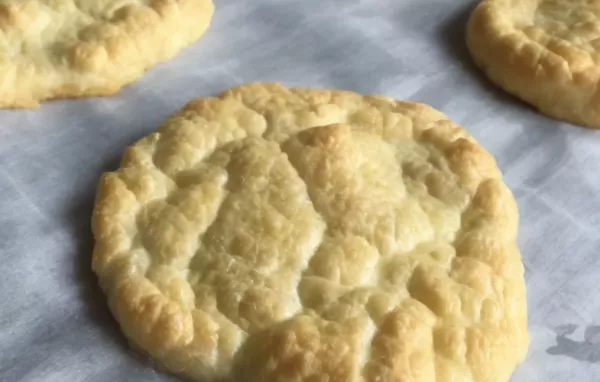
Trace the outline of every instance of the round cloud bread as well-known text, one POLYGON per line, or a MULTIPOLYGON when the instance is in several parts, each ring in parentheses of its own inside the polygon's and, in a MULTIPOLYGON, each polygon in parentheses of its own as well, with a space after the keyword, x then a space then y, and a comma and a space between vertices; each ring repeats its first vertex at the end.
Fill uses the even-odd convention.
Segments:
POLYGON ((476 7, 469 20, 467 30, 467 44, 476 64, 483 69, 489 78, 503 89, 529 103, 551 117, 594 128, 600 128, 600 10, 600 1, 596 0, 485 0, 476 7))
POLYGON ((39 102, 45 99, 78 97, 115 94, 122 86, 137 80, 145 70, 176 55, 179 51, 199 38, 209 25, 213 12, 212 0, 0 0, 0 107, 11 108, 33 108, 39 106, 39 102))
POLYGON ((523 267, 516 243, 518 214, 516 204, 492 158, 466 131, 429 106, 342 91, 289 89, 277 84, 248 84, 227 91, 217 98, 197 99, 166 121, 161 127, 126 150, 119 171, 104 174, 100 182, 92 223, 96 242, 92 263, 113 313, 130 342, 170 370, 198 381, 447 381, 507 382, 516 365, 524 359, 528 346, 527 321, 523 267))

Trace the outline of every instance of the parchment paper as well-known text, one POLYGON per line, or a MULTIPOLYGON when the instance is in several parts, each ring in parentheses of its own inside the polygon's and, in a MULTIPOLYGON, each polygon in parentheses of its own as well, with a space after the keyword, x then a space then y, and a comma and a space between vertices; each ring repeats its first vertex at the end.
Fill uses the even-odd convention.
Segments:
POLYGON ((157 127, 164 119, 194 97, 215 95, 234 85, 249 81, 278 81, 290 85, 348 89, 429 103, 469 130, 496 157, 521 210, 520 244, 527 273, 531 342, 529 357, 514 375, 513 382, 600 381, 600 158, 600 133, 548 119, 490 85, 471 64, 464 42, 464 27, 473 1, 443 0, 320 1, 216 0, 217 10, 211 28, 203 38, 174 59, 149 71, 141 80, 111 98, 51 102, 34 111, 0 111, 0 381, 116 382, 121 381, 171 381, 176 379, 157 372, 131 355, 111 316, 89 265, 93 244, 89 223, 96 185, 100 172, 116 168, 123 148, 157 127))

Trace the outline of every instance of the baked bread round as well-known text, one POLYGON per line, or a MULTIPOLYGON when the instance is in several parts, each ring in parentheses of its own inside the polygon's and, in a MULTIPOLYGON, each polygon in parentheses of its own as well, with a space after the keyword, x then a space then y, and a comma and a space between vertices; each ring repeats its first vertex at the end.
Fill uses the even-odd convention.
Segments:
POLYGON ((126 149, 120 169, 101 176, 92 223, 96 243, 92 263, 112 311, 129 341, 170 370, 197 381, 367 381, 506 382, 528 348, 524 269, 516 243, 518 208, 492 157, 466 131, 429 106, 377 96, 363 96, 351 92, 287 88, 281 85, 256 83, 236 87, 218 97, 193 100, 151 134, 126 149))
POLYGON ((600 128, 600 10, 600 1, 576 0, 484 0, 473 11, 468 24, 466 37, 468 47, 476 64, 483 69, 489 78, 506 91, 520 98, 551 117, 588 127, 600 128))
POLYGON ((46 99, 109 95, 116 93, 121 87, 138 79, 147 69, 176 55, 179 51, 199 38, 207 28, 213 13, 213 0, 1 0, 0 5, 0 108, 34 108, 39 106, 39 102, 46 99))

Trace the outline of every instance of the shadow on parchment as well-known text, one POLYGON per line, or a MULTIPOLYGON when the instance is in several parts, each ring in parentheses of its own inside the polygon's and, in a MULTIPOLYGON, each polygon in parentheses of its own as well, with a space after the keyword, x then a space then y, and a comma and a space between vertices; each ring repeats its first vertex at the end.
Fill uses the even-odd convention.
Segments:
POLYGON ((556 345, 547 349, 546 352, 551 355, 562 356, 566 356, 580 361, 592 363, 600 363, 600 325, 591 325, 586 327, 584 331, 584 339, 579 341, 567 338, 577 330, 578 326, 573 324, 560 325, 555 331, 556 335, 556 345))
POLYGON ((515 97, 506 92, 489 80, 481 69, 475 64, 467 47, 466 40, 466 31, 469 18, 472 12, 479 1, 474 1, 457 12, 446 21, 440 24, 437 35, 450 58, 459 64, 464 76, 471 82, 475 82, 481 89, 490 95, 492 95, 495 100, 510 104, 510 107, 517 108, 524 110, 532 110, 537 112, 534 107, 515 97))
POLYGON ((109 310, 106 297, 99 286, 97 278, 91 268, 91 259, 94 246, 94 240, 91 230, 91 218, 94 204, 97 182, 101 172, 113 170, 119 166, 120 156, 109 161, 98 174, 96 181, 86 185, 85 189, 80 190, 76 198, 79 203, 72 210, 67 217, 68 222, 72 227, 74 231, 73 235, 77 241, 75 257, 75 272, 81 293, 81 297, 85 302, 87 318, 97 326, 102 328, 108 339, 117 344, 125 350, 127 346, 127 342, 120 332, 117 324, 109 310))

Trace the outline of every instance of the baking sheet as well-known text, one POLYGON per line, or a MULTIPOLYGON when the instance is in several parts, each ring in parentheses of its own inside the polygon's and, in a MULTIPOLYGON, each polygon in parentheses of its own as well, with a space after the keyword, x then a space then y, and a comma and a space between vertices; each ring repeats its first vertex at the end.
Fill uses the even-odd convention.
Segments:
POLYGON ((52 102, 35 111, 0 111, 0 341, 0 381, 172 381, 129 354, 124 340, 110 315, 89 266, 93 244, 89 223, 97 179, 102 171, 116 168, 122 148, 156 128, 161 121, 194 97, 214 95, 234 85, 249 81, 278 81, 291 85, 346 89, 429 103, 469 130, 494 155, 518 201, 521 213, 520 244, 526 269, 530 317, 531 347, 527 360, 515 373, 513 382, 600 381, 600 175, 600 133, 549 120, 491 86, 471 65, 463 40, 464 28, 473 1, 441 0, 322 1, 216 0, 217 10, 211 28, 203 39, 181 53, 177 58, 148 72, 140 81, 111 98, 52 102))

